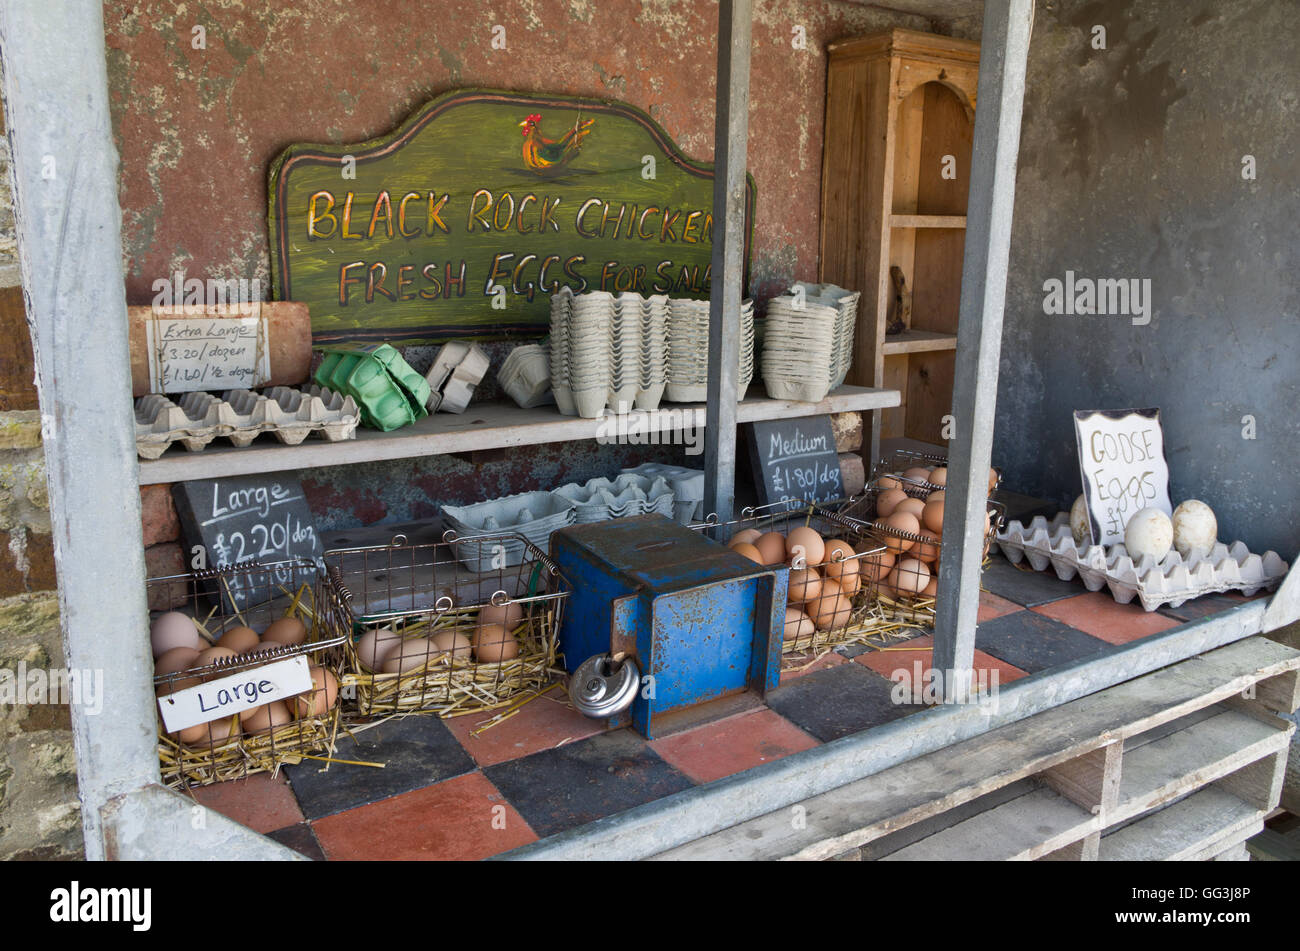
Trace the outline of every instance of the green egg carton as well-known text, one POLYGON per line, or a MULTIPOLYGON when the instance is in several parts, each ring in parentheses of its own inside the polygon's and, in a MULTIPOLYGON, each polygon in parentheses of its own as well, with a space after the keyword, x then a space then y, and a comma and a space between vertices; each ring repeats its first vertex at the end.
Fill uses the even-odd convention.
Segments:
POLYGON ((320 346, 324 357, 313 378, 319 385, 353 397, 359 406, 363 425, 383 431, 390 431, 409 424, 427 415, 426 405, 431 394, 430 386, 422 376, 414 371, 394 348, 387 344, 320 346))

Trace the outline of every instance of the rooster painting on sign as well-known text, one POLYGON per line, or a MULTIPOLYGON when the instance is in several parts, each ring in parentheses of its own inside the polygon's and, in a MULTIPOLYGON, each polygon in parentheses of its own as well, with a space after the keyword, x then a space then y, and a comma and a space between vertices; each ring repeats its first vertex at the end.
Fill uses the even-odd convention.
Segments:
POLYGON ((522 152, 524 164, 536 174, 545 175, 558 173, 580 151, 582 142, 590 131, 595 119, 576 119, 573 127, 569 129, 557 140, 546 139, 540 129, 541 115, 534 113, 519 123, 525 139, 522 152))

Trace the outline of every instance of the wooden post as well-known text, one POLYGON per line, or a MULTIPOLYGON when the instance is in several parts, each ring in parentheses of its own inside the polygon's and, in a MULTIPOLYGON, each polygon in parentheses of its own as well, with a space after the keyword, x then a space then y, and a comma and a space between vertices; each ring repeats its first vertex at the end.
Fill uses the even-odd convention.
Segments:
POLYGON ((934 668, 945 673, 945 688, 957 696, 965 695, 973 660, 988 489, 1017 160, 1027 57, 1033 14, 1033 0, 989 0, 985 3, 964 259, 953 400, 954 434, 949 444, 948 477, 933 655, 934 668))
POLYGON ((731 519, 734 503, 736 440, 736 418, 745 228, 747 120, 752 18, 751 0, 720 0, 715 137, 714 222, 720 222, 713 245, 705 454, 705 510, 725 521, 731 519))

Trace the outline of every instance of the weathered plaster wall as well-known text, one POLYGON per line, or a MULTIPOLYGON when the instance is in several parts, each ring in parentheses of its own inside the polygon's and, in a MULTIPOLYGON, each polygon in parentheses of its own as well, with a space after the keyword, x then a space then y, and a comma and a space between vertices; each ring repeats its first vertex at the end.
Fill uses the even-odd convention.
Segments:
POLYGON ((1162 407, 1173 499, 1200 498, 1217 510, 1222 539, 1243 539, 1255 550, 1274 549, 1290 561, 1300 549, 1300 416, 1300 156, 1295 147, 1300 108, 1300 61, 1295 52, 1295 3, 1276 0, 1169 2, 1155 0, 1039 0, 1030 52, 1000 376, 995 454, 1011 483, 1070 504, 1080 487, 1071 415, 1075 408, 1162 407), (1043 282, 1071 269, 1081 277, 1150 278, 1154 303, 1151 324, 1135 327, 1127 317, 1045 316, 1043 282), (1242 180, 1242 157, 1249 153, 1258 161, 1258 180, 1242 180), (1107 50, 1089 46, 1093 25, 1107 27, 1107 50), (1244 416, 1254 417, 1258 438, 1242 439, 1244 416))

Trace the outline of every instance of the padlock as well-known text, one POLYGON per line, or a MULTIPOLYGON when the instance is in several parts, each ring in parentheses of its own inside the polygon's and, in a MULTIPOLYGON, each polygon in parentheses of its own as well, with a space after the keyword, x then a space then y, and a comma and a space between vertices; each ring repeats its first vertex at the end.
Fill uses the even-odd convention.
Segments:
POLYGON ((575 708, 585 716, 595 719, 609 719, 627 709, 635 700, 640 682, 640 671, 632 658, 616 660, 608 654, 599 654, 586 659, 570 677, 569 694, 575 708))

